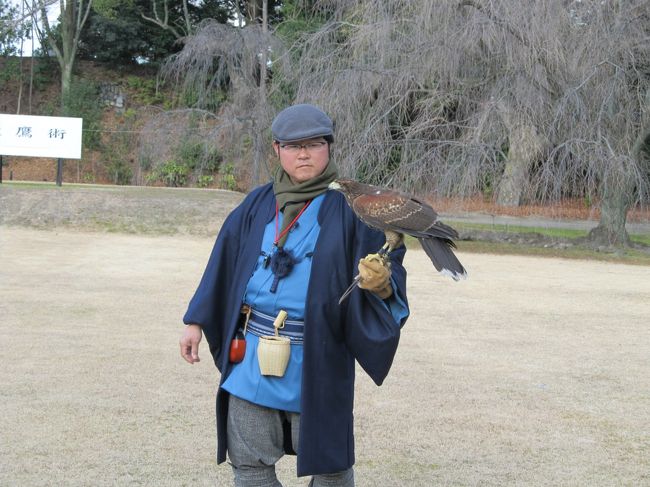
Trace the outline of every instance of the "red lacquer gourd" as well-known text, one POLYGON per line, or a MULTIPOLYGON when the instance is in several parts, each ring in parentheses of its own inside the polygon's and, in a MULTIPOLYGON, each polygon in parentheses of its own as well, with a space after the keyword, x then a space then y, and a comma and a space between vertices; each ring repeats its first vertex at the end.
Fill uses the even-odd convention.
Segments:
POLYGON ((246 342, 243 333, 238 332, 231 342, 229 352, 229 359, 231 363, 240 363, 244 359, 246 348, 246 342))

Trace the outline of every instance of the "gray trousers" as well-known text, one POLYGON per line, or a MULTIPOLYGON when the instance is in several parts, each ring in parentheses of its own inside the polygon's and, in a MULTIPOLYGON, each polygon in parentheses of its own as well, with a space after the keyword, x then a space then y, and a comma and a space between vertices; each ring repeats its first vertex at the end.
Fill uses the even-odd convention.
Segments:
MULTIPOLYGON (((283 487, 276 477, 275 464, 284 454, 283 421, 288 420, 291 426, 292 443, 296 452, 299 439, 299 430, 300 414, 272 409, 260 406, 230 395, 227 428, 228 456, 233 469, 235 487, 283 487)), ((309 484, 310 487, 354 487, 353 469, 351 468, 342 472, 313 476, 309 484)))

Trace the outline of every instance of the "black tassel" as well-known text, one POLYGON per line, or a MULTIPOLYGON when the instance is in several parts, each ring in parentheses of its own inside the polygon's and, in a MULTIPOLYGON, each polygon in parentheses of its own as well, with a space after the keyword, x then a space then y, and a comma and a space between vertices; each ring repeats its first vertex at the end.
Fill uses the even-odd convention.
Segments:
POLYGON ((272 255, 270 263, 271 269, 274 275, 274 279, 271 286, 270 292, 275 294, 280 279, 285 277, 290 274, 296 262, 294 257, 291 251, 287 251, 281 247, 272 255))

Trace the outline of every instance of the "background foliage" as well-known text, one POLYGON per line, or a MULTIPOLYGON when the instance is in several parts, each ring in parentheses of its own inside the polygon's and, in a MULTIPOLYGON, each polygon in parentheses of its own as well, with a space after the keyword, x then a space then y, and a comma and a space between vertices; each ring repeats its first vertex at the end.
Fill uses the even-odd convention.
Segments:
MULTIPOLYGON (((79 57, 124 70, 139 63, 161 67, 158 78, 130 77, 120 83, 131 93, 130 104, 158 106, 152 120, 140 115, 132 144, 120 143, 113 137, 109 143, 138 154, 130 156, 131 181, 139 184, 212 185, 247 188, 268 179, 275 161, 271 152, 268 128, 275 113, 289 103, 308 102, 322 106, 335 120, 337 132, 332 154, 343 175, 436 197, 483 198, 506 207, 579 199, 599 207, 601 220, 594 238, 613 243, 626 243, 625 220, 630 207, 648 204, 650 192, 650 3, 639 0, 597 0, 533 2, 525 11, 517 0, 398 0, 390 2, 379 0, 214 0, 199 4, 178 0, 96 0, 79 40, 79 57)), ((129 180, 129 171, 119 169, 120 150, 104 148, 116 182, 129 180)), ((80 85, 76 101, 89 97, 80 85)))

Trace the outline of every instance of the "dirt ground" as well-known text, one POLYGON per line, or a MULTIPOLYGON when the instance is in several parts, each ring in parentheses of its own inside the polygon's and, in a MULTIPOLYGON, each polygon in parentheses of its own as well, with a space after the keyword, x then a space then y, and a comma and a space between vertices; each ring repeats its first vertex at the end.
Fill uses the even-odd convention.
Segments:
MULTIPOLYGON (((650 486, 650 271, 647 267, 569 260, 459 253, 471 276, 458 284, 436 274, 422 251, 408 251, 406 262, 412 315, 403 332, 399 351, 387 381, 379 389, 359 370, 355 411, 357 459, 357 486, 513 485, 650 486)), ((0 425, 0 485, 67 485, 230 486, 230 467, 215 464, 214 394, 219 378, 204 345, 201 363, 190 367, 178 354, 181 317, 199 279, 213 242, 210 237, 189 235, 155 236, 39 229, 0 225, 0 374, 2 411, 0 425)), ((295 458, 286 456, 277 467, 285 487, 305 486, 308 479, 295 479, 295 458)))
POLYGON ((63 184, 60 188, 50 184, 29 183, 25 184, 5 183, 0 186, 0 225, 15 225, 40 229, 66 229, 158 235, 163 234, 192 234, 212 237, 216 235, 225 217, 243 198, 244 194, 223 190, 213 190, 132 186, 86 185, 63 184))

